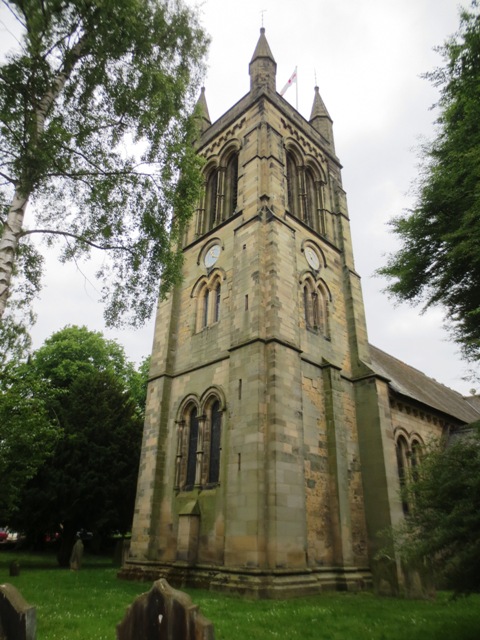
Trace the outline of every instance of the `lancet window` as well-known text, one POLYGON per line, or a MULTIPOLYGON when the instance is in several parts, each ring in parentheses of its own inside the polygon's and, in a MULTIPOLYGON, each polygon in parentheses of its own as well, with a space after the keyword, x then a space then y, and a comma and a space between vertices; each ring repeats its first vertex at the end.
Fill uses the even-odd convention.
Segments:
POLYGON ((194 405, 190 410, 188 414, 187 425, 188 423, 188 442, 187 459, 185 479, 185 486, 192 489, 195 483, 198 444, 199 428, 199 422, 197 413, 197 409, 194 405))
POLYGON ((297 149, 295 153, 291 150, 287 150, 286 157, 287 201, 287 210, 322 236, 327 236, 327 223, 324 199, 324 191, 325 181, 320 167, 312 161, 305 165, 301 152, 297 149))
POLYGON ((205 230, 213 228, 216 223, 217 214, 218 188, 219 171, 216 169, 211 169, 206 179, 205 208, 206 228, 205 230))
POLYGON ((192 293, 192 297, 196 297, 196 314, 195 331, 198 332, 219 322, 221 317, 222 275, 219 270, 215 270, 209 277, 204 276, 199 282, 197 282, 192 293))
POLYGON ((197 216, 196 234, 201 235, 209 231, 233 215, 237 211, 238 197, 238 149, 230 147, 219 159, 213 161, 207 166, 205 174, 204 193, 197 216))
POLYGON ((288 151, 286 157, 287 179, 287 190, 288 208, 291 214, 299 217, 299 199, 298 197, 299 191, 298 187, 299 185, 298 164, 294 154, 288 151))
POLYGON ((224 217, 227 218, 232 216, 235 212, 237 208, 238 186, 238 153, 234 152, 230 154, 230 155, 227 161, 225 171, 225 187, 224 210, 224 217))
POLYGON ((324 284, 320 281, 316 282, 310 274, 303 280, 303 300, 305 324, 308 329, 318 332, 326 338, 329 338, 329 293, 324 284))
POLYGON ((412 506, 409 502, 408 498, 405 494, 405 489, 410 478, 416 479, 421 459, 421 455, 423 447, 423 443, 418 435, 409 437, 407 433, 402 431, 397 433, 395 442, 398 473, 401 491, 402 507, 404 514, 408 514, 412 506))

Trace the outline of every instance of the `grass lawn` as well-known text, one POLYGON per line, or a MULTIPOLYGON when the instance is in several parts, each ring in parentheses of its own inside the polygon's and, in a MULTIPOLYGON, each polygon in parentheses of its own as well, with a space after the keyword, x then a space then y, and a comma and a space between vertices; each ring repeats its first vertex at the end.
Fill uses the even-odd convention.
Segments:
MULTIPOLYGON (((321 595, 287 601, 252 601, 205 591, 187 590, 194 602, 199 605, 204 615, 214 622, 216 640, 259 640, 277 638, 285 639, 322 640, 478 640, 480 636, 480 595, 454 600, 445 593, 440 593, 435 601, 415 601, 390 598, 378 598, 369 593, 353 594, 326 593, 321 595)), ((108 559, 86 555, 82 570, 76 573, 57 567, 53 556, 21 554, 1 549, 0 554, 0 583, 9 582, 19 589, 25 599, 37 609, 37 640, 115 640, 115 625, 122 619, 126 608, 138 594, 149 590, 151 585, 121 581, 116 578, 117 570, 108 559), (18 577, 9 577, 9 563, 16 558, 22 566, 18 577)))

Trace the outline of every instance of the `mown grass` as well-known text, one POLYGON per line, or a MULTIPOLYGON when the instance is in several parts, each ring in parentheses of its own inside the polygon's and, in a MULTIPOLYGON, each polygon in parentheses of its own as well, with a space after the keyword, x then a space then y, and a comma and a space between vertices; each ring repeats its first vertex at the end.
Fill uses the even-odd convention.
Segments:
MULTIPOLYGON (((378 598, 369 593, 351 594, 326 593, 318 596, 281 601, 249 601, 241 598, 196 590, 187 590, 193 600, 214 624, 216 640, 266 640, 276 638, 311 640, 441 640, 452 638, 456 640, 478 640, 480 636, 480 595, 454 600, 445 593, 439 593, 435 601, 417 601, 389 598, 378 598)), ((38 640, 115 640, 115 625, 123 618, 126 608, 138 594, 148 591, 151 585, 121 581, 116 578, 117 570, 108 559, 87 556, 81 571, 75 573, 56 567, 54 556, 27 555, 1 550, 0 555, 0 583, 9 582, 18 588, 26 600, 37 608, 38 640), (16 558, 22 566, 18 577, 9 577, 9 563, 16 558)))

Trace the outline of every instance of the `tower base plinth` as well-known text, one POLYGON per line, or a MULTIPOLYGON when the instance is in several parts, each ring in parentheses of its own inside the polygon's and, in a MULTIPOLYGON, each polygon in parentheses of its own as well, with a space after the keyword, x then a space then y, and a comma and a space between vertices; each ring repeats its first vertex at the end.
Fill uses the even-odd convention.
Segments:
POLYGON ((187 564, 176 563, 172 564, 149 562, 127 562, 118 574, 121 579, 150 582, 163 578, 176 588, 199 588, 214 591, 236 593, 254 599, 283 599, 318 594, 324 591, 357 591, 372 589, 372 577, 369 569, 354 567, 327 567, 299 570, 270 570, 237 568, 233 569, 219 568, 206 565, 191 566, 187 564))

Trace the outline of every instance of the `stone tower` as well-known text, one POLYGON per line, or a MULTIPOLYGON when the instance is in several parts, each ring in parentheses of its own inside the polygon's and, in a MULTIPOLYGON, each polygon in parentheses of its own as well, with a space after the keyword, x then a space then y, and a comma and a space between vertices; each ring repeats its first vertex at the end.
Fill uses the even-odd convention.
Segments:
POLYGON ((218 120, 211 124, 203 89, 199 101, 201 115, 198 151, 205 159, 205 193, 185 234, 183 282, 159 305, 154 340, 143 445, 130 553, 121 573, 125 576, 165 577, 174 583, 238 590, 255 595, 277 597, 314 592, 324 588, 359 588, 372 583, 372 559, 378 547, 376 533, 400 517, 396 470, 385 458, 396 454, 385 446, 384 407, 389 398, 380 398, 371 368, 360 282, 354 266, 346 199, 341 180, 341 166, 335 152, 332 121, 316 87, 309 122, 276 92, 276 64, 262 28, 250 65, 251 91, 218 120))

